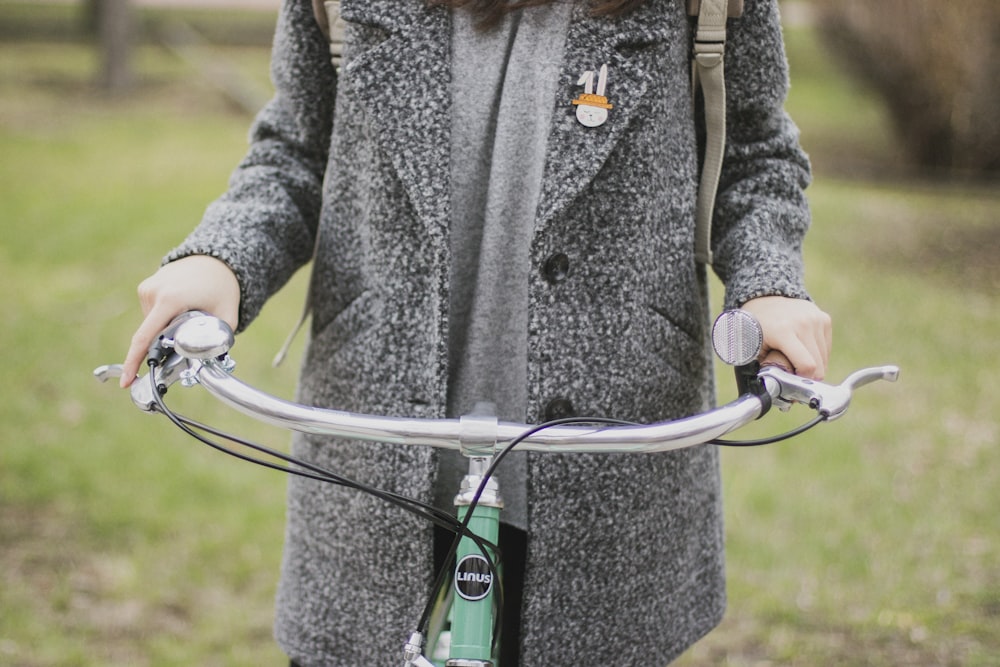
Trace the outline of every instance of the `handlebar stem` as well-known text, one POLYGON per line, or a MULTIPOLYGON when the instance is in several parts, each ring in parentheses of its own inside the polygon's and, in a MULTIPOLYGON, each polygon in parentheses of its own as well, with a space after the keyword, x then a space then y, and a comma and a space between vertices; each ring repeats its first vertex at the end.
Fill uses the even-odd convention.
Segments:
POLYGON ((496 454, 497 448, 499 422, 495 416, 475 412, 468 415, 463 415, 459 421, 459 429, 460 451, 465 457, 491 457, 496 454))

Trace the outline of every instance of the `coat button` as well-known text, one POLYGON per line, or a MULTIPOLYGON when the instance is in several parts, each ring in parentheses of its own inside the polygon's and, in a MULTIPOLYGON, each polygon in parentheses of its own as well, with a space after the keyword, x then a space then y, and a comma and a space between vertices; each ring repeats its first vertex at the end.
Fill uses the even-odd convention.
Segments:
POLYGON ((545 260, 543 267, 543 275, 547 281, 553 284, 561 283, 567 279, 570 269, 570 264, 569 257, 563 253, 554 253, 545 260))
POLYGON ((574 406, 569 399, 562 397, 558 397, 549 401, 546 405, 544 411, 544 415, 545 421, 551 421, 568 418, 575 417, 576 415, 574 406))

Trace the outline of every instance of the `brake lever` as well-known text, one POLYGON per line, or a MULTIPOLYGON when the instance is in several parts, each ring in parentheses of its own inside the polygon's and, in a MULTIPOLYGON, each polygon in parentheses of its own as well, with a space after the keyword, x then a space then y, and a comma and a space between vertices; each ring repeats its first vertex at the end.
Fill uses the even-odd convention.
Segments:
MULTIPOLYGON (((188 311, 173 319, 148 348, 147 359, 155 362, 153 369, 155 383, 149 382, 148 375, 139 377, 131 384, 130 392, 133 403, 144 412, 154 412, 157 404, 154 389, 162 395, 176 381, 186 381, 191 375, 186 371, 210 358, 224 358, 223 366, 228 370, 232 369, 233 364, 226 354, 234 342, 234 335, 230 327, 222 320, 198 311, 188 311)), ((122 375, 124 367, 120 364, 108 364, 96 368, 92 373, 102 383, 122 375)))
POLYGON ((121 377, 123 373, 123 364, 108 364, 97 367, 93 372, 93 374, 98 381, 105 383, 112 379, 121 377))
MULTIPOLYGON (((173 352, 167 354, 159 364, 151 371, 154 375, 156 389, 161 395, 166 393, 167 389, 176 382, 184 380, 185 372, 195 363, 173 352)), ((156 411, 156 398, 153 393, 154 389, 147 374, 137 377, 130 386, 130 396, 134 404, 142 411, 151 413, 156 411)), ((103 383, 122 375, 123 368, 121 364, 109 364, 100 366, 93 371, 94 378, 103 383)))
POLYGON ((897 366, 887 365, 859 370, 851 374, 840 385, 832 385, 798 376, 776 366, 770 366, 761 370, 759 375, 772 398, 773 403, 783 410, 787 410, 795 403, 802 403, 817 411, 824 419, 831 421, 840 417, 846 412, 855 390, 863 386, 879 380, 894 382, 898 379, 899 370, 897 366))

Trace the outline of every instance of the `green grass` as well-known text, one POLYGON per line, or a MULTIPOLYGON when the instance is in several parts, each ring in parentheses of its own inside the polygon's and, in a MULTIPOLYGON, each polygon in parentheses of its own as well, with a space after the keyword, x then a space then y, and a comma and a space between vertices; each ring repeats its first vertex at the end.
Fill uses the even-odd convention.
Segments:
MULTIPOLYGON (((124 393, 89 377, 94 366, 119 360, 139 316, 134 287, 198 219, 206 203, 223 191, 228 173, 244 151, 247 120, 164 52, 147 46, 140 52, 141 93, 112 105, 89 88, 94 59, 82 44, 23 42, 0 43, 0 284, 4 285, 0 339, 5 373, 0 398, 0 666, 282 664, 269 630, 283 524, 284 479, 208 451, 175 432, 165 421, 137 413, 124 393)), ((790 104, 819 170, 811 195, 816 220, 807 248, 812 294, 836 318, 836 350, 830 377, 838 380, 858 366, 896 362, 904 370, 898 384, 866 387, 847 416, 794 442, 724 455, 730 590, 729 614, 721 627, 688 653, 681 665, 989 665, 1000 655, 1000 546, 995 515, 1000 499, 997 355, 1000 313, 995 190, 926 183, 868 183, 844 177, 843 146, 861 146, 868 164, 892 161, 880 110, 832 72, 805 33, 788 35, 796 84, 790 104)), ((240 375, 286 397, 293 393, 296 359, 275 371, 266 365, 300 307, 300 277, 239 341, 240 375)), ((176 389, 177 405, 225 424, 238 423, 191 392, 176 389)), ((267 70, 264 49, 220 50, 250 72, 267 70)), ((256 434, 280 448, 287 436, 265 429, 256 434)))
POLYGON ((859 366, 896 362, 903 370, 896 385, 871 385, 860 392, 847 416, 793 442, 755 451, 728 451, 724 454, 731 608, 722 629, 692 651, 689 664, 784 664, 807 665, 991 664, 998 652, 996 591, 1000 589, 1000 547, 994 518, 1000 475, 994 462, 1000 427, 995 411, 1000 384, 992 368, 1000 346, 990 333, 1000 322, 996 289, 997 271, 992 263, 978 266, 979 284, 954 280, 949 268, 910 263, 901 248, 934 238, 939 224, 967 232, 1000 203, 996 193, 935 190, 924 192, 820 179, 812 194, 816 222, 807 248, 813 294, 836 319, 836 343, 831 378, 838 380, 859 366), (933 210, 934 223, 921 221, 933 210))
POLYGON ((724 452, 730 604, 723 626, 686 655, 681 665, 992 665, 999 654, 1000 543, 994 513, 1000 498, 1000 475, 994 451, 1000 439, 1000 383, 994 369, 1000 346, 994 332, 1000 324, 1000 228, 995 224, 1000 195, 995 187, 974 187, 927 182, 890 182, 898 168, 881 109, 833 71, 805 31, 788 31, 794 85, 789 105, 819 172, 810 193, 815 222, 806 249, 811 292, 835 320, 835 352, 829 378, 839 380, 858 366, 896 363, 903 369, 898 384, 864 387, 847 416, 791 442, 764 449, 724 452), (876 185, 845 177, 862 165, 866 174, 882 165, 876 185))
MULTIPOLYGON (((280 657, 270 638, 270 605, 280 553, 284 479, 232 463, 182 438, 164 423, 134 411, 124 391, 96 384, 89 371, 99 365, 120 360, 139 315, 134 294, 136 282, 156 268, 161 254, 183 237, 210 199, 218 195, 244 148, 248 118, 231 114, 213 91, 179 77, 187 71, 155 48, 142 51, 143 94, 116 105, 101 100, 89 87, 88 53, 82 46, 17 43, 0 47, 0 198, 4 232, 0 248, 0 280, 6 286, 0 334, 6 372, 0 414, 4 427, 0 466, 0 664, 29 665, 121 664, 136 665, 279 663, 280 657)), ((272 305, 262 327, 240 342, 248 357, 269 358, 298 305, 294 290, 272 305)), ((295 360, 275 373, 263 364, 250 374, 287 396, 293 387, 295 360)), ((260 50, 224 55, 250 57, 266 72, 267 53, 260 50)), ((264 440, 283 447, 286 436, 264 432, 264 440)), ((180 395, 178 404, 196 408, 191 396, 180 395)))

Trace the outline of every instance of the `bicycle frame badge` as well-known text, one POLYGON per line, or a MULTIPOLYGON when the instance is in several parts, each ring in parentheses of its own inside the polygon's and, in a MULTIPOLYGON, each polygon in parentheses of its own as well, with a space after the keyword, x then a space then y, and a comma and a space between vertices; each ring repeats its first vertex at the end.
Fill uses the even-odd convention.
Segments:
POLYGON ((460 558, 455 569, 455 589, 460 598, 469 601, 477 601, 485 599, 493 590, 493 576, 486 558, 477 552, 464 555, 460 554, 460 558))

